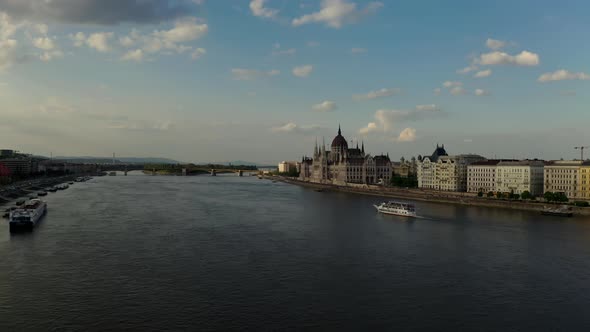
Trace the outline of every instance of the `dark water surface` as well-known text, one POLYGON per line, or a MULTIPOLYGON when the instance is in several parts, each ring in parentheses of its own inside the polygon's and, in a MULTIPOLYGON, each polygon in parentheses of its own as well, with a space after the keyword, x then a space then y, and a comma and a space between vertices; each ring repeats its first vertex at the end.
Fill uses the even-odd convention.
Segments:
POLYGON ((295 186, 248 177, 226 176, 179 177, 121 176, 94 179, 48 196, 49 214, 33 233, 10 235, 6 223, 0 227, 0 331, 51 330, 105 331, 110 330, 217 330, 240 329, 267 330, 287 329, 342 330, 469 330, 590 331, 590 221, 585 218, 562 219, 525 212, 421 203, 416 204, 422 218, 409 222, 402 218, 378 215, 372 206, 380 198, 334 193, 320 193, 295 186))

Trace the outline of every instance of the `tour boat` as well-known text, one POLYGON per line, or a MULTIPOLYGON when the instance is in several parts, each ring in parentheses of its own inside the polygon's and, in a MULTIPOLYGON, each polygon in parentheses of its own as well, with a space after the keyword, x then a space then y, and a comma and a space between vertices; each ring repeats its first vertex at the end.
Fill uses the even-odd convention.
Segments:
POLYGON ((36 225, 46 212, 47 208, 47 204, 43 201, 39 199, 33 199, 26 203, 25 205, 10 212, 9 219, 10 231, 14 231, 20 228, 27 228, 32 229, 36 225))
POLYGON ((415 208, 413 204, 401 202, 394 201, 384 202, 378 205, 373 205, 380 213, 394 215, 410 217, 416 217, 416 213, 415 208))

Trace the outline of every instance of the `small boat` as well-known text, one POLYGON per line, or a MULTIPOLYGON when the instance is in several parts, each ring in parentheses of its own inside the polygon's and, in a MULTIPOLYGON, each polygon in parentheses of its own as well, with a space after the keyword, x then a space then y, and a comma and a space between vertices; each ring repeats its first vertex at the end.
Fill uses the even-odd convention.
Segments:
POLYGON ((46 191, 42 191, 37 194, 39 196, 47 196, 47 192, 46 191))
POLYGON ((387 202, 383 202, 378 205, 374 205, 378 212, 385 214, 395 215, 409 217, 416 217, 416 212, 415 208, 413 204, 395 201, 389 201, 387 202))
POLYGON ((71 181, 70 180, 69 185, 73 185, 74 183, 75 182, 71 181))
POLYGON ((45 214, 47 209, 47 205, 43 200, 38 199, 31 200, 21 207, 11 211, 9 215, 9 219, 10 231, 13 232, 19 229, 32 229, 39 221, 45 214))
POLYGON ((317 192, 324 192, 324 189, 319 188, 314 190, 317 192))
POLYGON ((566 206, 562 206, 560 207, 553 208, 549 207, 544 207, 540 214, 545 215, 558 216, 567 217, 571 217, 573 216, 573 212, 571 207, 566 206))

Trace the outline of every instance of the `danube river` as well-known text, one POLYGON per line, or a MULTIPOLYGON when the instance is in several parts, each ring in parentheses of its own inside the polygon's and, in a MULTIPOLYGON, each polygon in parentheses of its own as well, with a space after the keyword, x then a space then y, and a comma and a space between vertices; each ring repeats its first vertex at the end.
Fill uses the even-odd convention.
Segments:
POLYGON ((315 191, 291 185, 238 176, 164 177, 139 175, 96 178, 48 196, 49 213, 32 233, 10 235, 5 221, 0 229, 0 331, 202 330, 301 330, 446 330, 509 331, 590 330, 590 220, 586 218, 561 219, 527 212, 423 203, 416 203, 421 218, 408 221, 399 217, 378 215, 372 206, 380 198, 315 191))

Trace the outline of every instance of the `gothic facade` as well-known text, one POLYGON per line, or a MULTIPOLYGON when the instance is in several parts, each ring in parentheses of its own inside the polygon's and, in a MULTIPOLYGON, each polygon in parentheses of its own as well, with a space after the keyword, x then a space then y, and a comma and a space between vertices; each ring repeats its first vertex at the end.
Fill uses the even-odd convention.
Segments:
POLYGON ((350 183, 357 184, 387 184, 391 181, 392 169, 391 162, 388 155, 371 156, 370 154, 365 153, 364 142, 359 149, 357 141, 356 148, 349 148, 346 140, 342 135, 339 127, 338 134, 331 143, 330 150, 326 150, 325 143, 320 146, 316 143, 314 150, 313 158, 303 157, 300 175, 300 179, 305 181, 343 185, 350 183))

